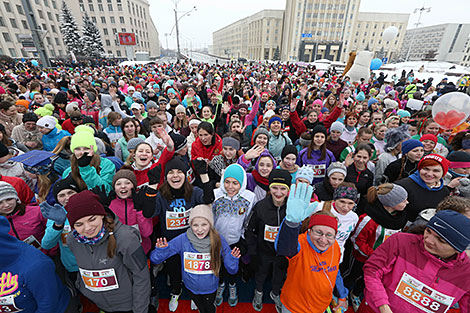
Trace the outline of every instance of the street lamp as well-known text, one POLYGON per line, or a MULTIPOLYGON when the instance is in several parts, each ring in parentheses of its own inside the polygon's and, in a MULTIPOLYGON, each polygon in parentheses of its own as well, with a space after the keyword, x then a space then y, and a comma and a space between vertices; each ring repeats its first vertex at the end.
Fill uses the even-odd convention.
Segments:
POLYGON ((177 3, 178 5, 179 0, 175 0, 174 2, 175 6, 174 10, 175 18, 175 24, 170 32, 171 35, 173 31, 176 27, 177 46, 177 58, 179 61, 181 55, 180 50, 179 31, 179 27, 178 23, 183 17, 191 15, 190 14, 190 13, 197 10, 196 6, 195 6, 189 11, 185 13, 181 16, 178 19, 177 3))
POLYGON ((416 35, 418 26, 421 24, 420 22, 422 15, 424 12, 428 13, 431 11, 431 7, 425 8, 424 5, 420 8, 415 8, 415 9, 413 13, 415 13, 419 12, 419 15, 417 23, 415 23, 415 30, 410 41, 408 50, 406 56, 405 61, 408 61, 414 39, 416 35))

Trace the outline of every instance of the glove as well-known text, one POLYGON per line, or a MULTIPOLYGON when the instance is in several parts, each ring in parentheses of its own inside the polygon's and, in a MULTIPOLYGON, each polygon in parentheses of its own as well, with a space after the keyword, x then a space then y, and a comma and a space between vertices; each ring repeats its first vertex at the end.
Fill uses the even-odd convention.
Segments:
POLYGON ((111 202, 115 197, 115 193, 116 192, 112 191, 108 194, 107 193, 104 185, 100 185, 102 186, 97 186, 90 190, 94 193, 99 196, 100 200, 99 200, 101 204, 105 207, 109 207, 109 206, 111 202))
POLYGON ((66 212, 63 207, 63 206, 57 203, 53 206, 47 203, 48 202, 43 202, 39 205, 42 214, 44 218, 54 221, 56 225, 64 225, 64 224, 66 220, 66 212))
MULTIPOLYGON (((141 205, 140 208, 142 211, 143 216, 147 218, 153 217, 155 213, 156 201, 157 190, 154 189, 147 186, 146 186, 138 192, 142 194, 142 198, 143 200, 141 205)), ((135 210, 139 210, 138 208, 135 210)))
POLYGON ((157 184, 160 182, 161 176, 162 167, 161 164, 158 164, 158 165, 148 171, 147 175, 149 179, 149 184, 152 185, 157 184))
POLYGON ((133 187, 132 192, 132 199, 134 204, 134 208, 137 212, 138 211, 142 210, 142 207, 146 199, 145 194, 145 192, 142 188, 140 191, 136 191, 133 187))
POLYGON ((91 163, 92 157, 93 156, 89 156, 88 153, 84 153, 80 159, 78 159, 78 165, 79 167, 83 167, 87 166, 91 163))
POLYGON ((196 173, 197 174, 200 176, 201 175, 206 174, 208 173, 207 164, 204 160, 198 160, 196 159, 192 161, 193 166, 196 173))
POLYGON ((294 183, 291 188, 287 203, 286 216, 286 220, 293 223, 301 223, 304 219, 308 217, 313 213, 317 206, 311 205, 309 207, 311 197, 313 192, 313 187, 304 183, 300 183, 296 185, 294 183))

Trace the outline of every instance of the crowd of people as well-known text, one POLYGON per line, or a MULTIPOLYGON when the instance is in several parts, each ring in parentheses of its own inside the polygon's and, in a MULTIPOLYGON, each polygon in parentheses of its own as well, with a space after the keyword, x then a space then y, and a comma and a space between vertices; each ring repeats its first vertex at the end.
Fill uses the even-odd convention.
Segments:
POLYGON ((108 313, 145 313, 158 311, 161 285, 156 278, 163 276, 171 290, 168 310, 176 312, 183 291, 191 298, 191 309, 204 313, 213 313, 225 300, 231 308, 238 305, 238 290, 254 282, 252 307, 260 312, 266 302, 273 302, 278 313, 328 312, 447 312, 452 309, 470 313, 470 123, 465 122, 452 129, 444 129, 431 117, 432 104, 446 93, 467 91, 448 82, 418 81, 412 72, 388 79, 382 74, 357 82, 333 70, 319 72, 315 67, 292 64, 236 63, 213 65, 188 61, 140 66, 88 66, 41 68, 27 65, 0 69, 0 83, 0 312, 79 313, 85 307, 108 313), (407 105, 410 99, 423 100, 425 105, 418 111, 407 105))

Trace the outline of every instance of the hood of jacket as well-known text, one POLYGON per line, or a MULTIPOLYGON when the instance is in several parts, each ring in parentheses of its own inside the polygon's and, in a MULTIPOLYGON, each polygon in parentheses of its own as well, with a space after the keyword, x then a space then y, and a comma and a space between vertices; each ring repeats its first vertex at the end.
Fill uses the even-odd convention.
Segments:
POLYGON ((421 178, 419 174, 419 171, 415 171, 414 173, 409 176, 409 178, 419 185, 421 187, 427 190, 432 191, 438 191, 444 188, 444 182, 442 178, 440 179, 440 183, 441 183, 439 187, 431 188, 429 188, 426 184, 421 178))
MULTIPOLYGON (((247 183, 247 176, 245 171, 242 166, 241 166, 238 164, 234 164, 231 166, 236 166, 240 167, 243 171, 243 182, 241 185, 241 187, 238 193, 231 198, 233 198, 237 197, 237 196, 242 194, 246 189, 247 183)), ((223 195, 227 196, 227 193, 224 186, 225 175, 225 171, 224 174, 221 179, 220 184, 220 189, 223 193, 223 195)), ((216 197, 217 199, 217 194, 216 197)))
POLYGON ((259 168, 258 167, 260 159, 263 157, 270 157, 273 163, 273 169, 277 167, 277 166, 276 162, 274 158, 266 148, 260 155, 257 160, 255 166, 255 168, 258 172, 259 168))

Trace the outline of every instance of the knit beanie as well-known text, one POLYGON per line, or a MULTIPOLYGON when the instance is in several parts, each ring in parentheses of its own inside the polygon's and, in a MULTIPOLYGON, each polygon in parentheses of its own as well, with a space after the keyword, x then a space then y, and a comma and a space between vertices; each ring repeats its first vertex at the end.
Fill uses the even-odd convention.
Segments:
POLYGON ((78 186, 74 180, 71 176, 66 177, 68 178, 57 180, 54 184, 52 190, 53 195, 56 200, 57 200, 57 194, 63 190, 70 189, 76 191, 77 193, 81 191, 80 190, 78 186))
POLYGON ((225 147, 231 147, 236 150, 238 151, 240 148, 240 141, 235 138, 231 137, 224 137, 222 140, 222 146, 225 147))
POLYGON ((410 112, 401 109, 397 111, 397 115, 401 118, 406 117, 411 117, 411 116, 410 112))
POLYGON ((269 118, 269 119, 276 114, 275 113, 273 110, 269 110, 265 112, 263 116, 263 118, 269 118))
POLYGON ((354 187, 347 186, 343 186, 339 185, 335 190, 333 194, 333 200, 342 199, 347 199, 351 200, 355 202, 358 200, 358 192, 356 188, 354 187))
POLYGON ((449 168, 453 169, 456 168, 469 168, 470 166, 470 154, 467 153, 463 151, 455 151, 453 152, 447 156, 447 160, 451 163, 450 164, 449 168))
POLYGON ((187 110, 183 107, 185 106, 179 105, 177 105, 175 111, 176 114, 181 113, 185 113, 186 111, 187 110))
POLYGON ((74 111, 79 111, 79 107, 77 102, 72 102, 68 104, 67 105, 65 109, 66 113, 69 115, 74 111))
POLYGON ((385 139, 386 143, 385 148, 386 151, 390 151, 396 148, 401 142, 410 138, 407 128, 407 125, 401 125, 401 126, 397 128, 393 128, 388 130, 385 135, 385 139))
POLYGON ((455 211, 449 210, 445 210, 441 211, 438 211, 431 219, 426 226, 434 231, 443 239, 456 250, 461 253, 469 246, 470 242, 470 219, 459 213, 455 211))
POLYGON ((447 159, 437 154, 430 154, 422 158, 418 164, 418 171, 422 169, 422 168, 426 166, 439 165, 442 167, 443 171, 443 176, 447 173, 450 163, 447 159))
POLYGON ((333 131, 338 131, 342 133, 343 133, 345 128, 344 124, 338 121, 336 121, 332 123, 330 127, 330 134, 333 131))
POLYGON ((59 91, 55 96, 52 102, 55 104, 67 104, 67 96, 66 92, 62 91, 59 91))
POLYGON ((338 222, 336 218, 332 216, 321 214, 313 214, 310 218, 308 229, 309 227, 309 229, 316 225, 327 226, 333 228, 337 233, 338 223, 338 222))
POLYGON ((393 207, 399 204, 407 199, 408 195, 408 193, 406 189, 401 186, 396 184, 391 184, 393 185, 393 187, 388 193, 384 194, 378 194, 377 196, 379 200, 383 206, 392 207, 393 207))
POLYGON ((201 122, 201 121, 195 118, 194 118, 190 120, 188 124, 190 126, 194 125, 198 126, 201 122))
POLYGON ((312 135, 308 132, 303 132, 299 138, 299 144, 304 148, 309 146, 312 140, 312 135))
POLYGON ((174 152, 176 153, 182 150, 187 144, 187 138, 179 134, 172 132, 171 131, 170 136, 174 143, 174 152))
POLYGON ((134 138, 133 138, 128 141, 127 148, 129 151, 132 150, 136 149, 137 145, 138 145, 143 142, 145 142, 142 138, 138 137, 134 138))
POLYGON ((296 175, 296 180, 300 178, 303 178, 310 182, 308 183, 312 185, 314 173, 313 170, 310 166, 306 165, 303 165, 305 166, 300 167, 297 172, 296 175))
POLYGON ((81 147, 85 147, 90 148, 88 147, 93 146, 93 149, 95 153, 97 151, 97 147, 96 142, 94 136, 94 131, 91 127, 84 125, 80 125, 75 128, 75 133, 71 136, 70 150, 73 152, 76 148, 81 147))
POLYGON ((36 122, 38 121, 38 117, 33 113, 32 112, 28 112, 23 115, 22 120, 23 124, 27 122, 36 122))
POLYGON ((345 165, 343 163, 339 162, 332 162, 327 169, 327 177, 329 177, 333 174, 336 173, 340 173, 344 175, 345 178, 347 175, 347 169, 345 165))
POLYGON ((112 183, 113 189, 115 186, 115 184, 119 179, 124 178, 128 179, 133 185, 135 189, 137 186, 137 181, 136 176, 133 171, 132 171, 128 169, 121 169, 113 176, 112 183))
POLYGON ((420 142, 423 142, 425 140, 430 140, 434 142, 436 145, 438 140, 436 136, 432 134, 424 134, 426 135, 422 135, 420 139, 419 138, 420 142))
POLYGON ((94 93, 89 91, 85 91, 85 93, 88 98, 91 102, 95 102, 96 98, 96 94, 94 93))
POLYGON ((2 201, 7 199, 11 199, 13 198, 17 200, 17 202, 20 202, 16 189, 10 184, 6 182, 2 181, 0 181, 0 201, 2 201))
POLYGON ((423 147, 423 145, 421 141, 414 139, 410 139, 405 141, 402 143, 402 148, 401 150, 403 155, 407 154, 410 151, 418 147, 423 147))
POLYGON ((244 169, 238 164, 231 164, 225 169, 223 178, 224 180, 228 178, 233 178, 238 181, 240 185, 243 185, 244 179, 246 174, 245 173, 244 169))
POLYGON ((149 110, 151 108, 158 109, 158 106, 156 102, 152 100, 151 100, 147 102, 147 110, 149 110))
POLYGON ((76 221, 84 217, 93 215, 97 215, 106 216, 106 212, 103 206, 99 200, 99 196, 92 192, 93 191, 85 190, 70 197, 67 203, 65 208, 67 212, 67 218, 72 228, 73 228, 76 221))
POLYGON ((274 121, 278 121, 278 122, 282 123, 282 121, 281 116, 280 116, 276 114, 274 115, 269 119, 269 124, 268 122, 269 128, 274 121))
POLYGON ((6 147, 1 141, 0 144, 0 158, 1 158, 9 154, 10 152, 8 148, 9 147, 6 147))
POLYGON ((46 116, 42 117, 36 122, 37 126, 38 126, 53 130, 56 126, 56 120, 51 116, 46 116))
POLYGON ((289 190, 292 181, 292 177, 289 172, 289 171, 282 169, 273 169, 270 174, 269 177, 269 186, 273 185, 281 185, 287 187, 289 190))
POLYGON ((287 155, 291 154, 295 155, 296 158, 298 154, 297 148, 293 145, 286 145, 283 149, 281 153, 281 160, 285 158, 287 155))
POLYGON ((189 225, 191 225, 193 219, 197 217, 203 218, 207 220, 212 228, 214 225, 214 219, 212 210, 211 206, 210 206, 206 204, 200 204, 195 206, 190 210, 189 219, 189 225))
POLYGON ((254 136, 253 137, 253 142, 256 142, 256 138, 260 135, 262 134, 267 136, 268 140, 269 143, 269 132, 266 128, 262 127, 259 127, 255 132, 254 136))
POLYGON ((315 134, 319 133, 323 133, 326 139, 327 135, 327 130, 324 125, 318 124, 320 125, 316 125, 311 132, 312 138, 316 135, 315 134))
POLYGON ((178 156, 176 156, 166 163, 165 168, 165 180, 170 170, 177 169, 181 171, 186 175, 186 173, 189 169, 189 167, 187 163, 180 157, 178 156))

